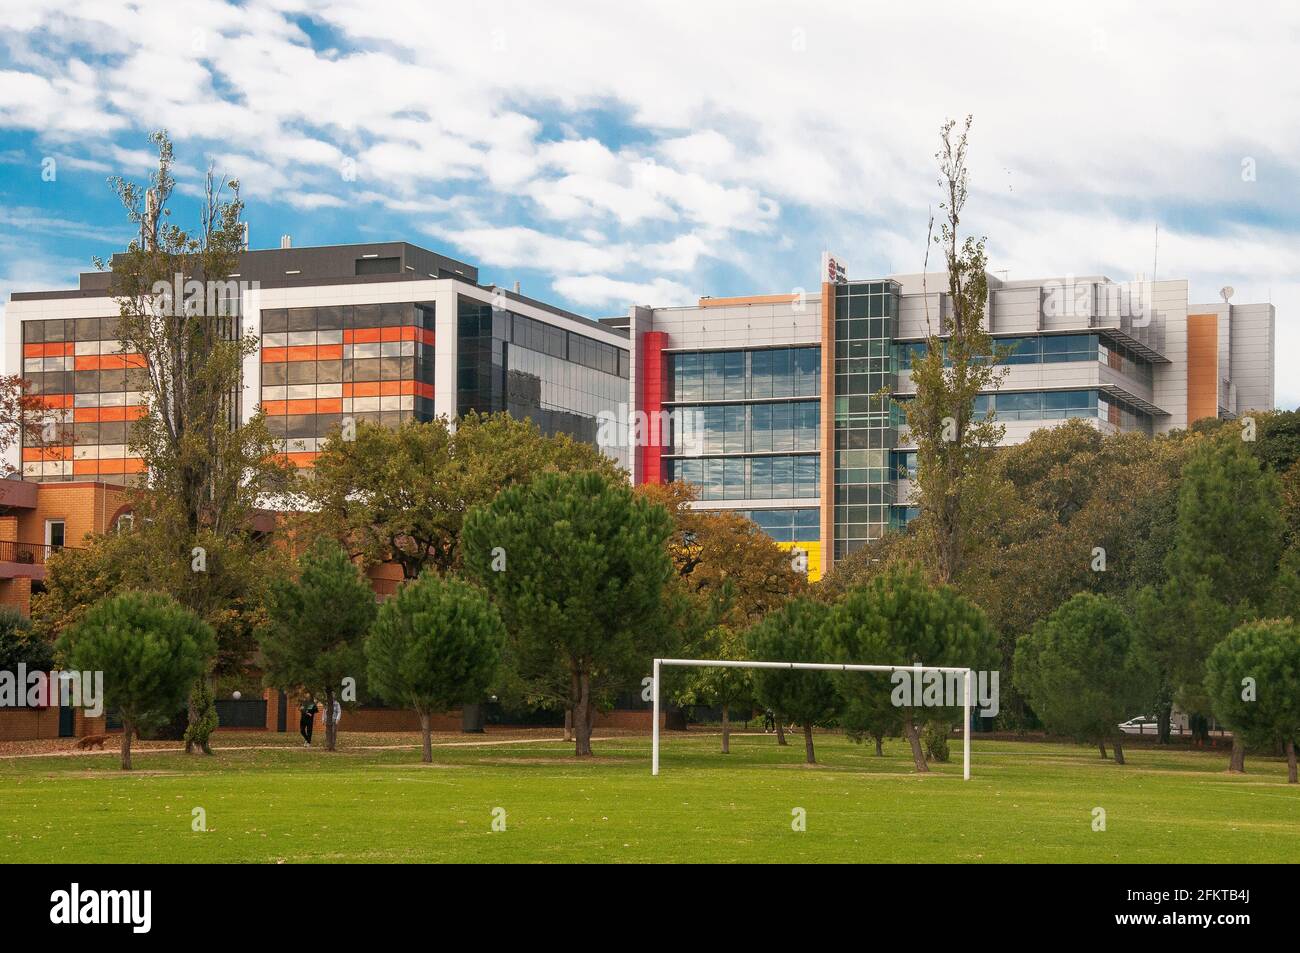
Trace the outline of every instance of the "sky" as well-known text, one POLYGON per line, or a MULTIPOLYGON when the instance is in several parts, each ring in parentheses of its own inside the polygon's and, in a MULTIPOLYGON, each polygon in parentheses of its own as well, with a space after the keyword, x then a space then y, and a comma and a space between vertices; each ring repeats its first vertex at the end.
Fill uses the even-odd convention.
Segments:
POLYGON ((679 305, 705 295, 776 293, 816 287, 822 250, 835 251, 857 280, 922 270, 928 216, 941 200, 934 157, 943 120, 971 115, 971 195, 963 226, 987 238, 991 272, 1008 279, 1097 274, 1188 279, 1192 302, 1213 302, 1230 285, 1234 303, 1271 302, 1277 306, 1277 403, 1293 409, 1300 399, 1300 216, 1300 5, 1168 3, 676 2, 375 2, 371 0, 143 0, 133 3, 0 0, 0 308, 12 291, 76 286, 76 274, 129 241, 132 231, 106 182, 113 174, 143 181, 151 168, 148 131, 166 127, 176 143, 180 185, 176 214, 198 218, 194 197, 208 166, 241 182, 253 248, 277 247, 286 233, 296 246, 403 239, 479 265, 480 278, 594 316, 626 313, 630 304, 679 305))

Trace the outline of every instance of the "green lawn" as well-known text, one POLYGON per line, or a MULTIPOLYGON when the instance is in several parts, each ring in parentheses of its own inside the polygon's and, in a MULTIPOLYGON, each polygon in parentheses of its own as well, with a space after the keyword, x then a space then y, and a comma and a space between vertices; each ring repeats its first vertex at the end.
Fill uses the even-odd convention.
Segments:
MULTIPOLYGON (((835 735, 818 736, 820 765, 804 767, 799 739, 779 749, 771 736, 734 737, 731 756, 716 754, 717 737, 668 735, 659 778, 649 776, 649 739, 626 737, 596 743, 597 758, 576 763, 562 742, 435 749, 433 766, 421 766, 417 750, 326 752, 285 747, 221 752, 209 759, 166 752, 137 753, 134 773, 118 772, 113 755, 0 759, 0 843, 6 862, 156 861, 160 862, 663 861, 919 861, 1226 862, 1293 861, 1300 857, 1300 787, 1286 785, 1282 762, 1253 758, 1245 776, 1227 776, 1225 754, 1134 749, 1124 768, 1098 758, 1094 749, 1033 743, 975 742, 973 780, 963 783, 959 760, 918 778, 900 741, 887 747, 884 759, 835 735), (191 809, 205 808, 208 831, 191 832, 191 809), (791 810, 806 809, 807 832, 791 831, 791 810), (506 810, 507 831, 491 831, 493 808, 506 810), (1105 832, 1092 831, 1093 808, 1107 811, 1105 832)), ((246 740, 223 734, 219 742, 232 746, 246 740)))

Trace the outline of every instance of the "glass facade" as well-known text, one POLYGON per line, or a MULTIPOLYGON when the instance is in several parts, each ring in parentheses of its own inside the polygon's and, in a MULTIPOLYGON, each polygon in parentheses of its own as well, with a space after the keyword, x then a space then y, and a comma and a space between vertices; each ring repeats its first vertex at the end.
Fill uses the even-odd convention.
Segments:
POLYGON ((689 482, 698 488, 701 500, 742 499, 795 499, 818 498, 820 431, 820 346, 805 346, 705 352, 685 352, 669 354, 670 453, 664 460, 663 479, 689 482))
POLYGON ((976 417, 986 416, 994 412, 998 421, 1044 420, 1063 419, 1074 417, 1095 417, 1097 413, 1097 390, 1074 390, 1070 391, 1056 391, 1002 392, 995 394, 980 394, 975 398, 973 412, 976 417))
POLYGON ((733 511, 752 520, 777 542, 815 542, 820 540, 819 513, 818 508, 799 508, 793 509, 744 510, 733 511))
POLYGON ((1122 400, 1095 390, 1003 392, 995 394, 981 394, 975 399, 974 411, 976 415, 986 415, 993 411, 998 421, 1057 420, 1071 418, 1098 418, 1125 429, 1136 429, 1148 433, 1152 432, 1152 417, 1122 400))
POLYGON ((700 500, 789 499, 817 499, 819 492, 820 459, 816 454, 800 455, 742 456, 668 459, 665 464, 665 479, 693 484, 698 488, 700 500))
MULTIPOLYGON (((1152 365, 1130 349, 1106 341, 1095 334, 1077 334, 1073 335, 1037 335, 1021 337, 998 337, 993 339, 994 346, 1000 356, 1000 363, 1006 366, 1096 361, 1125 374, 1150 386, 1153 379, 1152 365)), ((909 341, 894 344, 893 353, 898 370, 910 370, 914 359, 926 352, 926 341, 909 341)))
MULTIPOLYGON (((597 442, 598 414, 602 411, 617 413, 618 406, 628 404, 629 351, 581 334, 461 296, 458 300, 457 413, 509 411, 514 417, 532 419, 545 434, 564 433, 593 444, 597 442)), ((626 465, 622 448, 604 448, 626 465)))
POLYGON ((820 402, 815 400, 785 402, 715 405, 678 405, 671 420, 671 448, 673 454, 757 453, 811 451, 819 450, 820 402))
POLYGON ((119 483, 134 483, 143 469, 141 461, 128 452, 130 423, 142 415, 150 386, 143 356, 125 352, 119 340, 118 316, 101 318, 32 320, 22 322, 22 374, 29 382, 29 393, 40 398, 45 406, 40 438, 30 442, 25 434, 21 453, 24 479, 50 481, 93 479, 119 483))
POLYGON ((892 453, 891 457, 895 473, 895 478, 899 480, 912 480, 916 479, 917 463, 917 450, 899 450, 892 453))
POLYGON ((685 352, 672 355, 672 388, 669 400, 677 402, 745 400, 749 399, 815 397, 820 394, 820 347, 801 347, 705 352, 685 352))
POLYGON ((883 534, 890 524, 894 495, 894 472, 890 455, 897 442, 898 417, 889 395, 897 388, 893 342, 896 335, 901 287, 893 280, 835 285, 834 310, 835 337, 834 500, 834 556, 837 560, 883 534))
POLYGON ((434 309, 432 304, 388 303, 262 310, 261 402, 271 434, 282 441, 291 462, 309 467, 320 448, 345 417, 392 427, 411 419, 431 420, 434 412, 434 309))

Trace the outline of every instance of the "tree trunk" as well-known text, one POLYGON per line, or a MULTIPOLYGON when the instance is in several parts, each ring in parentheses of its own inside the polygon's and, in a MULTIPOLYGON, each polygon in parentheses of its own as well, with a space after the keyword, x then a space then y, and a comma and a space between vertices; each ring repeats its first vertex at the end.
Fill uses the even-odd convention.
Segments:
POLYGON ((778 746, 784 746, 788 744, 785 734, 783 724, 783 716, 778 712, 774 718, 778 746))
POLYGON ((425 711, 417 711, 419 718, 422 736, 422 763, 432 763, 432 752, 430 718, 429 713, 425 711))
POLYGON ((591 732, 590 699, 590 674, 584 670, 576 673, 578 693, 574 706, 575 757, 588 757, 592 754, 590 742, 591 732))
MULTIPOLYGON (((195 723, 198 716, 196 707, 193 696, 193 690, 192 688, 187 699, 187 728, 195 723)), ((185 753, 190 754, 194 753, 195 743, 187 737, 185 744, 185 753)))
POLYGON ((571 705, 565 709, 563 741, 568 742, 573 741, 573 710, 571 705))
POLYGON ((730 724, 729 717, 729 705, 723 704, 721 709, 722 717, 722 738, 721 753, 729 755, 730 724))
POLYGON ((326 750, 332 752, 336 750, 336 726, 334 716, 334 691, 332 687, 327 687, 325 694, 325 720, 326 750))
POLYGON ((1172 709, 1170 705, 1162 705, 1157 711, 1157 719, 1159 743, 1166 745, 1170 743, 1172 709))
POLYGON ((1244 763, 1245 757, 1245 752, 1244 743, 1241 739, 1238 733, 1234 733, 1230 761, 1229 771, 1233 773, 1245 773, 1244 763))
POLYGON ((910 713, 904 714, 903 725, 905 735, 909 742, 913 756, 915 767, 918 773, 928 773, 929 769, 921 743, 918 730, 910 713))
POLYGON ((1099 741, 1098 746, 1100 753, 1101 759, 1107 759, 1108 757, 1106 746, 1104 741, 1099 741))
POLYGON ((1125 765, 1125 760, 1123 750, 1122 741, 1116 739, 1113 743, 1114 757, 1115 763, 1119 765, 1125 765))
POLYGON ((134 726, 130 720, 123 718, 123 731, 121 745, 121 769, 127 771, 132 770, 131 753, 131 742, 134 730, 134 726))
POLYGON ((1288 739, 1285 743, 1285 750, 1287 759, 1288 771, 1288 784, 1294 784, 1300 783, 1297 772, 1297 758, 1296 754, 1295 743, 1293 739, 1288 739))
POLYGON ((805 722, 803 726, 806 754, 806 764, 816 764, 812 726, 811 722, 805 722))
POLYGON ((883 739, 881 735, 878 734, 873 736, 875 744, 875 754, 878 758, 883 756, 883 739))

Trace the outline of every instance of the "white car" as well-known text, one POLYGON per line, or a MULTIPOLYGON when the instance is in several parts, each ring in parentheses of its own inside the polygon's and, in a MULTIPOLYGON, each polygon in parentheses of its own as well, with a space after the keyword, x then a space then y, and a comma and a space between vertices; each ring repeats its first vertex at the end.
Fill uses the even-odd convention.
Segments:
POLYGON ((1119 729, 1125 734, 1150 735, 1157 735, 1159 731, 1158 720, 1153 716, 1138 716, 1118 725, 1119 729))

